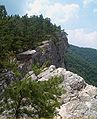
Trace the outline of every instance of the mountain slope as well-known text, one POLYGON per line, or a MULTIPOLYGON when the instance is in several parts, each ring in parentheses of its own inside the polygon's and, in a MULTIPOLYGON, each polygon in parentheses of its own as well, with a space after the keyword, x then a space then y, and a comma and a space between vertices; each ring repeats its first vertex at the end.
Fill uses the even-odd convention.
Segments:
POLYGON ((87 83, 97 86, 97 60, 96 62, 97 56, 97 50, 89 48, 80 48, 76 46, 70 45, 70 46, 67 53, 65 57, 65 61, 67 70, 69 70, 80 75, 81 76, 85 79, 87 83))
POLYGON ((70 44, 70 49, 74 51, 74 52, 82 57, 89 62, 97 66, 97 50, 96 49, 88 48, 83 48, 71 45, 70 44))

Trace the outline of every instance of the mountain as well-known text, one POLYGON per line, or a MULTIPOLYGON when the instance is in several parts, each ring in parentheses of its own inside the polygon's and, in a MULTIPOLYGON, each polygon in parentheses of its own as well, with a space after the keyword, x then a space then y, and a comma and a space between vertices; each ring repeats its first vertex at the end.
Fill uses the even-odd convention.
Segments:
POLYGON ((58 107, 61 107, 58 111, 59 115, 64 118, 90 117, 97 117, 97 86, 97 70, 97 60, 96 62, 97 55, 97 51, 93 49, 80 48, 75 46, 70 45, 70 48, 68 42, 67 33, 62 30, 61 27, 51 23, 51 20, 48 18, 43 18, 43 15, 37 16, 33 16, 29 17, 26 15, 23 16, 15 15, 8 16, 6 10, 4 6, 0 6, 0 44, 1 42, 0 49, 0 117, 2 118, 13 117, 18 118, 22 117, 29 118, 27 117, 36 118, 53 118, 57 111, 58 107))
POLYGON ((83 48, 71 45, 70 46, 66 55, 65 56, 65 60, 66 68, 71 71, 78 74, 84 78, 87 83, 97 86, 97 59, 96 61, 97 57, 97 50, 95 49, 87 48, 83 48))

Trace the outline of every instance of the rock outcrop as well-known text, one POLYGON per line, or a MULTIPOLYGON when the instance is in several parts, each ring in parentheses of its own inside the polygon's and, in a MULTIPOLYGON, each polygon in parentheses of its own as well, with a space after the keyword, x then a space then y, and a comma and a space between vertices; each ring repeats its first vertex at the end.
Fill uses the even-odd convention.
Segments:
MULTIPOLYGON (((66 71, 64 61, 64 57, 66 50, 67 52, 68 44, 68 40, 65 32, 62 32, 56 35, 58 35, 58 38, 56 42, 55 43, 54 39, 51 39, 47 41, 42 42, 42 45, 38 46, 35 50, 29 50, 25 52, 18 54, 17 57, 18 62, 19 66, 19 71, 23 72, 24 74, 27 73, 26 75, 27 77, 31 77, 33 81, 34 80, 41 81, 48 80, 52 77, 58 76, 62 76, 64 79, 63 83, 60 85, 66 90, 66 94, 64 94, 61 96, 61 100, 62 106, 61 104, 60 109, 57 109, 59 117, 68 118, 87 117, 97 117, 97 88, 91 85, 89 85, 85 82, 83 78, 69 71, 66 71), (34 72, 32 70, 32 65, 37 63, 41 66, 45 63, 49 66, 50 66, 49 68, 45 68, 40 74, 36 76, 34 72)), ((9 71, 6 71, 5 73, 4 71, 0 77, 0 91, 3 92, 6 87, 10 84, 10 82, 15 80, 13 72, 9 71), (2 78, 3 76, 4 78, 4 79, 2 78)))
POLYGON ((41 73, 39 75, 35 76, 35 74, 30 72, 29 71, 29 76, 33 77, 32 78, 32 80, 36 80, 41 81, 48 80, 52 77, 57 76, 62 76, 64 79, 63 83, 61 84, 64 88, 66 90, 66 94, 64 94, 61 96, 61 100, 62 104, 60 108, 61 109, 58 109, 59 114, 57 114, 61 116, 59 117, 68 118, 90 117, 96 118, 97 116, 97 88, 91 85, 88 85, 84 80, 84 79, 76 74, 73 73, 69 71, 65 71, 67 70, 63 68, 57 68, 53 65, 51 65, 51 66, 41 73))
MULTIPOLYGON (((64 55, 67 50, 68 46, 68 43, 67 34, 63 31, 59 33, 57 33, 57 39, 50 38, 48 41, 43 41, 40 46, 36 46, 38 47, 34 50, 30 50, 23 52, 19 54, 18 54, 16 58, 19 65, 18 68, 19 72, 22 74, 22 78, 20 77, 22 79, 28 71, 32 70, 32 66, 33 64, 37 64, 38 63, 41 67, 44 63, 45 64, 49 66, 53 64, 54 65, 57 67, 62 67, 66 66, 64 64, 64 55)), ((0 92, 2 92, 7 86, 7 85, 11 83, 11 81, 13 81, 18 80, 14 77, 14 73, 11 71, 4 70, 3 72, 0 72, 0 92)))
POLYGON ((90 117, 97 118, 97 87, 95 87, 86 83, 83 78, 69 71, 66 71, 66 69, 61 67, 57 68, 53 65, 50 66, 50 67, 43 69, 43 70, 39 75, 38 73, 37 77, 33 71, 29 71, 26 75, 26 77, 30 77, 33 79, 31 80, 42 81, 48 81, 52 77, 59 76, 63 77, 64 80, 63 81, 60 85, 61 86, 65 89, 66 93, 61 95, 61 100, 60 98, 61 105, 59 109, 57 109, 58 113, 58 116, 56 117, 67 118, 85 118, 90 117))
POLYGON ((66 52, 69 45, 68 44, 67 34, 64 32, 60 32, 62 33, 57 33, 57 38, 55 38, 57 39, 51 38, 47 41, 43 41, 40 46, 39 46, 34 50, 29 50, 25 52, 18 54, 17 57, 18 61, 22 64, 22 67, 23 71, 28 70, 28 71, 32 69, 31 68, 32 64, 36 64, 37 62, 41 67, 44 63, 47 64, 49 66, 53 64, 54 65, 57 67, 65 67, 64 61, 64 57, 65 53, 66 52))

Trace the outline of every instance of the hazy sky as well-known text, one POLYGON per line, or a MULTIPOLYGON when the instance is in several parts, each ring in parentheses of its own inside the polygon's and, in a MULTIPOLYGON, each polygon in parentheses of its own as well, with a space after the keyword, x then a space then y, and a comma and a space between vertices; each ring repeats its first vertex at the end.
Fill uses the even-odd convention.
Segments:
POLYGON ((87 47, 96 48, 97 50, 97 0, 0 0, 0 4, 4 4, 5 5, 8 12, 8 14, 18 14, 23 15, 27 13, 29 16, 32 15, 38 15, 43 14, 44 17, 49 17, 53 23, 58 24, 56 25, 61 25, 62 29, 63 27, 68 34, 69 42, 70 43, 79 46, 83 47, 87 47))

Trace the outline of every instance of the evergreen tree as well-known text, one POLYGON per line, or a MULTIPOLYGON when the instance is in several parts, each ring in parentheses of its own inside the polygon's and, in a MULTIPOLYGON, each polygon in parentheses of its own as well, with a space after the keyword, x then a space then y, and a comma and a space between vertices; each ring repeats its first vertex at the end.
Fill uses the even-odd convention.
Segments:
POLYGON ((2 96, 2 100, 0 104, 0 108, 1 112, 0 113, 4 112, 6 110, 8 115, 7 116, 8 118, 9 116, 18 118, 21 117, 26 114, 28 118, 29 117, 48 118, 55 116, 53 115, 56 115, 56 107, 59 107, 60 105, 59 98, 63 93, 64 91, 61 86, 60 88, 59 85, 63 80, 63 78, 59 77, 53 77, 47 81, 43 81, 37 82, 38 81, 33 81, 30 79, 26 79, 22 81, 16 82, 15 82, 8 87, 2 96))

